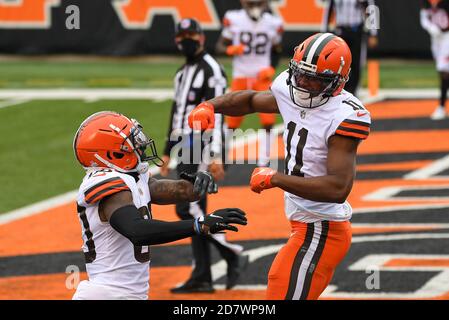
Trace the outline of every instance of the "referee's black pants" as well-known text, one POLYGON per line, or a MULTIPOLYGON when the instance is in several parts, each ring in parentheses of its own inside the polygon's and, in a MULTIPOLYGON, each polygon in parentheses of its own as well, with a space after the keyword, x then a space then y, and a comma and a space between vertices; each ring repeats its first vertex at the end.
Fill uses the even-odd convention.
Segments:
POLYGON ((345 86, 345 90, 355 95, 357 90, 358 89, 361 77, 361 73, 366 53, 366 34, 362 25, 354 27, 336 27, 336 34, 342 38, 346 41, 351 51, 352 55, 352 60, 351 71, 349 79, 345 86))
MULTIPOLYGON (((211 260, 210 243, 214 244, 225 261, 229 264, 234 262, 239 257, 231 249, 223 245, 210 236, 202 235, 196 235, 191 237, 193 260, 194 258, 194 267, 189 281, 206 282, 212 283, 211 266, 211 260)), ((176 214, 183 220, 193 219, 192 210, 201 210, 201 214, 204 215, 207 213, 207 194, 196 203, 191 203, 187 202, 176 204, 176 214)), ((198 172, 198 164, 179 164, 177 167, 177 175, 179 180, 181 172, 194 173, 198 172)))

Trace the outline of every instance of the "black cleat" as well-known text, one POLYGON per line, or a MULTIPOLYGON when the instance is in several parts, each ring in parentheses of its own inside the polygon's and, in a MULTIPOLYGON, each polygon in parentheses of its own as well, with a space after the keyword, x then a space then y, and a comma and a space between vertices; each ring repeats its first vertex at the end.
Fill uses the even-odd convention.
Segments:
POLYGON ((170 289, 171 293, 214 293, 215 291, 211 283, 207 282, 203 282, 191 281, 190 280, 180 286, 170 289))
POLYGON ((228 268, 226 286, 226 290, 229 290, 233 288, 237 283, 240 277, 240 276, 247 267, 249 263, 249 256, 247 255, 238 255, 236 260, 232 263, 228 264, 228 268))

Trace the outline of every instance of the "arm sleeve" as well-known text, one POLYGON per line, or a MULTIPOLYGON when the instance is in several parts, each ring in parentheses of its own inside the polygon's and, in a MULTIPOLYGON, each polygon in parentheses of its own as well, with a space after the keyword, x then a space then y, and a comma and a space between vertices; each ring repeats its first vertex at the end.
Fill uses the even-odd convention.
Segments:
POLYGON ((118 209, 113 213, 109 221, 110 225, 118 232, 130 240, 133 244, 137 246, 154 245, 166 243, 189 237, 195 234, 194 225, 194 220, 186 220, 174 222, 168 222, 149 219, 151 220, 144 219, 139 213, 136 207, 131 205, 129 205, 118 209))
POLYGON ((322 32, 328 32, 330 28, 329 29, 329 24, 333 13, 334 5, 334 1, 332 0, 328 0, 328 4, 325 8, 323 15, 322 32))

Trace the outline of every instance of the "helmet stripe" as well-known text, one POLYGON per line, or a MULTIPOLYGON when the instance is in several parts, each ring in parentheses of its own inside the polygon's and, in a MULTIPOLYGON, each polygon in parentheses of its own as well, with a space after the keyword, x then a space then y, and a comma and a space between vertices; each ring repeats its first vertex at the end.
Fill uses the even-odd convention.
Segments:
POLYGON ((305 49, 305 50, 302 60, 303 61, 305 62, 313 44, 315 43, 320 36, 320 34, 317 34, 311 41, 305 49))
POLYGON ((306 62, 306 63, 311 64, 316 64, 318 60, 319 55, 323 49, 325 45, 326 45, 335 37, 333 34, 329 33, 324 33, 326 34, 321 34, 318 39, 315 40, 313 44, 310 45, 310 50, 307 55, 306 62))
POLYGON ((332 35, 321 42, 316 51, 314 57, 313 55, 312 64, 316 65, 318 62, 319 57, 322 51, 328 43, 334 39, 335 37, 336 36, 332 35))

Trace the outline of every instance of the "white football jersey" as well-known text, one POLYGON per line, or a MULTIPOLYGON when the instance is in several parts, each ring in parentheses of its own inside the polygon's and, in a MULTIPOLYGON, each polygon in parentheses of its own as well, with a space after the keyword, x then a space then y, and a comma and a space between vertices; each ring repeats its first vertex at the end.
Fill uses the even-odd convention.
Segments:
POLYGON ((145 219, 151 219, 150 206, 151 199, 148 184, 150 173, 139 174, 137 179, 130 175, 107 169, 88 170, 79 189, 77 200, 79 218, 82 230, 83 245, 82 249, 84 253, 89 282, 95 285, 113 288, 119 292, 123 292, 123 297, 130 296, 148 299, 150 251, 149 246, 134 246, 130 240, 123 236, 110 226, 109 222, 102 222, 99 215, 99 202, 104 197, 125 190, 132 192, 133 201, 136 207, 145 219))
MULTIPOLYGON (((332 97, 322 106, 310 109, 297 107, 291 99, 289 87, 286 83, 289 72, 285 71, 276 78, 271 88, 284 122, 285 128, 283 138, 285 146, 285 174, 301 176, 306 178, 323 176, 327 175, 328 138, 336 134, 363 139, 368 137, 371 120, 369 113, 358 99, 348 92, 343 90, 338 96, 332 97)), ((285 191, 285 212, 289 220, 310 223, 326 220, 333 221, 345 221, 350 219, 352 215, 352 209, 348 201, 342 204, 311 201, 289 193, 285 191)))
POLYGON ((237 45, 242 44, 246 46, 245 54, 233 57, 233 78, 255 78, 260 70, 270 66, 271 58, 271 52, 272 46, 279 44, 282 39, 282 20, 268 12, 263 13, 262 17, 257 21, 252 20, 248 15, 244 9, 227 11, 223 20, 223 27, 222 36, 227 39, 232 40, 232 45, 237 45))

